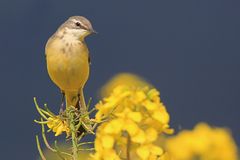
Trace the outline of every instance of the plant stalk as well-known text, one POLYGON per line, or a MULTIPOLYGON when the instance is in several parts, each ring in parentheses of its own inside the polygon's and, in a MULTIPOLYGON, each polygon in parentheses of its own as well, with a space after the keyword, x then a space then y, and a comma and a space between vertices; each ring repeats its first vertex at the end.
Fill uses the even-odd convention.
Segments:
POLYGON ((131 160, 130 155, 131 139, 130 136, 127 132, 127 141, 126 152, 126 157, 127 155, 126 159, 128 160, 131 160))
POLYGON ((74 114, 75 114, 74 110, 71 109, 71 107, 68 107, 67 109, 67 113, 70 121, 69 125, 70 124, 71 137, 72 141, 72 148, 73 160, 79 160, 78 147, 78 143, 77 134, 76 134, 77 132, 75 127, 74 114))

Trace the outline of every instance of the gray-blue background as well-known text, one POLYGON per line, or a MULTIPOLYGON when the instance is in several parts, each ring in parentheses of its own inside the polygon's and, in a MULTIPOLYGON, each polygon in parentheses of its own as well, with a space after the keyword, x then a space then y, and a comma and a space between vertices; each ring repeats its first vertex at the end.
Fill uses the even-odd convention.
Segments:
POLYGON ((236 0, 167 0, 154 0, 150 1, 142 0, 115 1, 111 0, 90 0, 86 1, 76 0, 0 0, 0 81, 1 113, 0 120, 1 124, 0 139, 0 159, 20 159, 31 160, 36 159, 38 154, 35 144, 35 134, 40 132, 40 127, 33 123, 33 119, 38 117, 32 101, 33 96, 37 96, 40 103, 47 102, 56 112, 60 102, 60 95, 57 88, 50 80, 46 72, 44 52, 44 47, 48 38, 67 17, 74 15, 84 15, 92 21, 94 28, 100 33, 95 36, 88 37, 87 42, 91 52, 92 58, 91 75, 85 90, 87 97, 96 97, 96 91, 101 86, 114 74, 123 71, 134 72, 144 77, 154 84, 161 92, 161 97, 171 115, 171 123, 173 127, 190 128, 200 121, 206 121, 213 125, 230 127, 235 138, 240 143, 239 135, 240 131, 239 122, 240 77, 239 73, 240 65, 240 29, 240 1, 236 0))

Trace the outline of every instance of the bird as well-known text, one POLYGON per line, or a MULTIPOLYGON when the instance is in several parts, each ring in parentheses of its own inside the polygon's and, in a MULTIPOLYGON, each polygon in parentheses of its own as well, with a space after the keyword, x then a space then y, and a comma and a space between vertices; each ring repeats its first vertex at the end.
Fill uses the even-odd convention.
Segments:
POLYGON ((86 18, 82 16, 71 16, 66 20, 48 40, 45 47, 45 51, 47 68, 48 73, 50 78, 58 87, 61 91, 63 96, 66 100, 66 108, 70 106, 77 107, 86 111, 86 105, 83 90, 89 76, 90 66, 90 60, 89 51, 85 39, 88 36, 96 32, 93 28, 91 22, 86 18))

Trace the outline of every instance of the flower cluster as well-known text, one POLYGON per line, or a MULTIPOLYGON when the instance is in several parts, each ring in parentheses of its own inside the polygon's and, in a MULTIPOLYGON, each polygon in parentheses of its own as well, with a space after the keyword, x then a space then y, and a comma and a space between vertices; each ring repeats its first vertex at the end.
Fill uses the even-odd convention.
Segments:
POLYGON ((115 75, 109 80, 107 82, 103 87, 102 86, 99 92, 100 96, 101 97, 105 97, 110 96, 111 92, 112 94, 113 89, 117 87, 118 86, 122 85, 129 86, 139 87, 143 87, 147 86, 151 87, 153 86, 149 83, 143 78, 135 74, 131 73, 119 73, 115 75))
MULTIPOLYGON (((66 160, 70 159, 75 160, 79 160, 83 158, 83 156, 79 157, 81 152, 81 155, 85 155, 85 159, 91 155, 88 153, 94 149, 87 146, 94 143, 92 142, 86 142, 82 141, 83 136, 90 134, 94 134, 92 130, 92 123, 96 127, 96 123, 92 122, 87 116, 96 109, 94 108, 90 111, 84 111, 84 113, 76 108, 71 106, 67 107, 66 110, 62 111, 57 115, 50 111, 46 104, 44 105, 44 109, 38 105, 35 97, 34 99, 35 106, 40 116, 40 120, 35 120, 33 121, 41 125, 42 129, 42 138, 45 145, 51 152, 55 154, 62 159, 66 160), (58 136, 65 132, 67 136, 66 135, 66 140, 71 140, 72 144, 71 148, 72 152, 70 154, 69 149, 63 151, 59 148, 57 140, 54 141, 54 147, 48 142, 47 137, 45 133, 45 124, 49 128, 48 132, 51 131, 55 133, 55 136, 58 136)), ((37 146, 41 159, 46 160, 45 153, 43 153, 38 134, 36 136, 37 146)))
POLYGON ((58 135, 62 134, 62 132, 66 132, 67 136, 67 138, 70 134, 70 129, 66 121, 61 119, 59 116, 51 116, 53 117, 49 117, 47 121, 47 125, 49 128, 50 129, 54 132, 55 132, 55 136, 60 136, 58 135))
POLYGON ((237 149, 236 145, 233 140, 229 131, 223 128, 212 128, 206 124, 204 123, 200 123, 191 131, 186 130, 181 132, 176 136, 168 139, 166 141, 166 148, 169 153, 174 160, 189 160, 196 159, 196 158, 200 160, 237 160, 237 149))
POLYGON ((97 130, 95 142, 95 148, 96 152, 91 157, 96 160, 109 160, 130 159, 130 157, 134 159, 149 160, 153 160, 162 158, 167 159, 162 148, 154 144, 160 133, 166 133, 170 134, 174 132, 169 127, 169 115, 160 100, 159 92, 155 89, 131 87, 122 85, 115 88, 110 96, 97 104, 96 107, 98 111, 96 114, 96 121, 103 122, 98 128, 97 130))
POLYGON ((45 109, 42 109, 37 103, 37 101, 35 97, 34 96, 34 100, 35 106, 38 112, 41 116, 41 118, 45 120, 44 122, 43 120, 39 121, 35 120, 36 123, 43 124, 47 124, 48 128, 54 132, 55 132, 55 136, 59 136, 60 135, 64 132, 66 132, 67 138, 70 134, 70 128, 66 120, 66 118, 62 118, 65 116, 61 115, 56 115, 52 112, 49 109, 46 104, 44 105, 45 109))

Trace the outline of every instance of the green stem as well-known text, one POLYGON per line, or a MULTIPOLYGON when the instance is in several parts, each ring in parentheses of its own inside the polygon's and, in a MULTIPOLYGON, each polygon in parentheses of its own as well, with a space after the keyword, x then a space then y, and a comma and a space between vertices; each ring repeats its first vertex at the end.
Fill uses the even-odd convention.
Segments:
POLYGON ((77 143, 78 141, 76 131, 77 133, 75 126, 74 115, 75 113, 71 111, 71 107, 68 107, 67 113, 70 120, 70 128, 71 132, 72 146, 73 160, 79 160, 78 149, 78 143, 77 143))
POLYGON ((84 143, 79 143, 78 145, 79 147, 83 145, 92 144, 94 144, 94 142, 82 142, 84 143))
POLYGON ((40 115, 46 120, 49 119, 44 115, 46 114, 43 114, 39 106, 38 105, 36 98, 35 96, 34 99, 35 106, 40 115))
MULTIPOLYGON (((55 140, 55 146, 57 149, 52 148, 48 142, 47 138, 45 134, 45 129, 44 124, 41 124, 42 128, 42 137, 45 144, 48 149, 55 153, 56 153, 61 157, 60 153, 61 154, 62 154, 72 157, 72 155, 66 152, 63 152, 59 150, 56 146, 57 146, 57 142, 55 140)), ((43 121, 42 117, 41 120, 42 121, 43 121)))
POLYGON ((39 140, 38 135, 36 135, 36 138, 37 146, 40 156, 42 160, 46 160, 46 159, 42 151, 39 140))
POLYGON ((127 143, 126 150, 127 154, 126 152, 127 156, 127 160, 130 160, 130 154, 131 140, 130 136, 127 132, 127 143))

